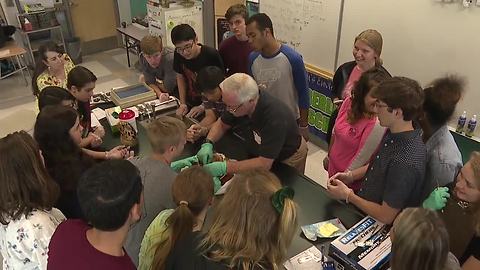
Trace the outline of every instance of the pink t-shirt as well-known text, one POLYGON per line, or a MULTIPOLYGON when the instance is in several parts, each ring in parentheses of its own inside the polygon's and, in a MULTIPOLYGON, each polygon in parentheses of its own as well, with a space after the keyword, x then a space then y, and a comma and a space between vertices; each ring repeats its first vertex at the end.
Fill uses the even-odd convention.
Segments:
MULTIPOLYGON (((338 172, 344 172, 350 165, 362 148, 375 125, 376 121, 376 117, 372 118, 362 118, 352 125, 347 121, 348 113, 350 110, 352 101, 350 97, 347 97, 341 105, 333 131, 332 137, 333 135, 334 142, 329 151, 329 162, 328 173, 330 177, 338 172)), ((352 187, 355 188, 356 184, 352 187)))
POLYGON ((77 219, 71 219, 65 221, 58 226, 50 241, 48 256, 48 264, 47 269, 51 270, 60 269, 68 269, 72 270, 81 269, 88 269, 92 270, 99 269, 108 269, 131 270, 137 269, 128 255, 124 250, 124 256, 119 257, 106 254, 101 252, 91 245, 86 236, 87 230, 91 228, 88 224, 81 220, 77 219))
POLYGON ((351 93, 353 89, 355 84, 359 79, 362 74, 362 72, 358 65, 356 65, 353 69, 350 75, 342 93, 342 99, 344 99, 351 96, 351 93))

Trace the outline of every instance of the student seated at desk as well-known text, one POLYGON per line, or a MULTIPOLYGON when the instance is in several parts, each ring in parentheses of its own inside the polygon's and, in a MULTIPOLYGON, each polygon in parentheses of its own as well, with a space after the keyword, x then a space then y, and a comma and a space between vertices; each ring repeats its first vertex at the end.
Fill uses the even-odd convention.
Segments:
POLYGON ((199 71, 197 76, 197 80, 196 84, 204 99, 203 106, 205 109, 205 117, 197 124, 193 124, 187 131, 187 141, 193 142, 202 137, 205 137, 216 120, 222 115, 225 110, 225 105, 222 100, 222 94, 219 85, 225 78, 224 71, 215 66, 208 66, 199 71))
POLYGON ((388 129, 379 150, 370 164, 348 172, 337 173, 328 180, 327 189, 334 198, 341 199, 353 204, 365 213, 386 224, 391 224, 401 210, 408 207, 418 207, 422 204, 426 161, 426 149, 421 137, 421 130, 414 129, 413 122, 422 107, 424 98, 423 90, 416 81, 403 77, 393 77, 382 82, 373 90, 372 97, 376 98, 375 111, 382 126, 388 129), (364 178, 363 183, 358 193, 354 193, 346 184, 352 183, 356 179, 364 178))
POLYGON ((30 135, 24 131, 20 131, 8 135, 0 140, 0 218, 0 253, 3 258, 3 269, 36 269, 43 270, 47 269, 47 255, 50 239, 56 228, 66 218, 59 210, 53 207, 59 194, 58 185, 52 180, 44 166, 42 155, 37 144, 30 135))
MULTIPOLYGON (((379 125, 378 120, 374 112, 376 99, 371 96, 371 90, 381 82, 392 76, 377 67, 365 72, 356 83, 354 89, 354 93, 351 97, 347 97, 341 105, 334 129, 327 158, 328 162, 328 175, 330 177, 339 172, 356 169, 369 163, 371 157, 377 149, 385 133, 385 128, 379 125)), ((348 185, 356 192, 360 188, 362 178, 355 181, 348 185)))
POLYGON ((144 82, 152 88, 156 93, 158 98, 161 100, 166 100, 170 94, 178 97, 178 92, 176 80, 176 74, 173 68, 173 64, 174 52, 171 48, 163 46, 161 36, 146 35, 140 42, 140 48, 142 52, 139 60, 142 72, 139 78, 140 82, 144 82))
POLYGON ((392 250, 390 262, 391 270, 431 270, 435 269, 442 270, 461 270, 458 261, 449 251, 448 233, 440 217, 433 211, 421 208, 407 208, 400 213, 394 222, 390 234, 392 245, 392 250))
POLYGON ((217 206, 214 212, 213 223, 204 236, 197 233, 197 237, 190 237, 178 242, 170 253, 166 265, 174 265, 168 269, 197 270, 222 270, 233 269, 237 270, 252 269, 265 269, 278 270, 283 268, 282 264, 286 258, 286 254, 294 235, 297 233, 297 207, 293 199, 294 191, 287 187, 283 188, 278 178, 272 173, 265 170, 255 170, 237 174, 233 179, 224 196, 217 206))
POLYGON ((85 173, 79 181, 77 191, 82 210, 85 214, 85 220, 71 219, 60 224, 51 239, 49 249, 48 270, 63 269, 93 269, 137 269, 123 247, 129 229, 141 219, 143 206, 143 187, 140 174, 134 165, 125 160, 112 160, 97 164, 85 173))
POLYGON ((216 49, 198 43, 198 38, 193 28, 187 24, 181 24, 176 26, 172 29, 171 36, 172 41, 175 46, 174 61, 173 67, 177 75, 177 84, 179 93, 180 105, 177 111, 177 115, 186 115, 188 112, 188 116, 195 117, 203 113, 204 109, 202 102, 201 94, 196 87, 196 80, 197 74, 203 67, 210 66, 216 66, 224 70, 223 64, 220 55, 216 49))
POLYGON ((171 191, 172 184, 177 174, 175 170, 179 171, 192 163, 185 164, 189 159, 173 162, 183 151, 186 140, 186 125, 180 120, 174 117, 162 116, 150 123, 146 129, 148 139, 152 148, 152 154, 147 157, 137 157, 130 160, 140 171, 145 189, 144 196, 144 209, 145 215, 129 232, 125 244, 125 248, 135 265, 138 265, 138 257, 142 240, 147 229, 150 224, 159 213, 164 210, 174 208, 171 191))
POLYGON ((75 66, 71 59, 55 42, 50 41, 39 47, 38 51, 39 57, 36 61, 36 65, 32 79, 33 95, 38 96, 41 90, 48 86, 57 86, 67 89, 67 75, 75 66))
POLYGON ((60 87, 54 86, 49 86, 44 88, 44 90, 39 94, 38 99, 38 107, 40 111, 45 107, 50 105, 59 105, 72 108, 77 108, 77 101, 75 97, 67 90, 60 87))
MULTIPOLYGON (((61 192, 58 200, 56 206, 64 213, 67 218, 79 218, 83 216, 79 206, 75 190, 78 180, 83 173, 94 164, 93 159, 84 153, 79 146, 82 130, 83 129, 79 123, 79 117, 77 111, 72 108, 58 106, 48 106, 42 109, 37 118, 34 129, 34 138, 38 143, 43 155, 45 161, 45 165, 51 177, 59 184, 61 192)), ((128 149, 121 147, 117 147, 109 151, 104 152, 104 156, 108 159, 118 159, 131 157, 128 149)))
POLYGON ((297 122, 285 103, 264 91, 259 91, 257 84, 253 78, 247 74, 236 73, 223 81, 220 86, 222 90, 222 99, 226 106, 226 111, 213 125, 197 155, 200 161, 213 176, 221 176, 257 168, 270 169, 274 161, 282 162, 295 168, 300 173, 304 172, 307 153, 308 151, 306 142, 299 133, 297 122), (221 139, 225 133, 233 127, 248 120, 250 131, 250 137, 246 138, 246 145, 239 145, 235 147, 247 147, 250 155, 256 157, 240 161, 223 161, 211 163, 213 154, 213 143, 221 139))
POLYGON ((425 197, 438 186, 444 186, 452 182, 462 166, 462 157, 454 139, 447 126, 447 123, 455 111, 456 106, 462 95, 464 86, 464 82, 460 78, 453 76, 448 76, 434 80, 425 90, 425 100, 423 106, 423 114, 419 122, 423 130, 423 139, 425 143, 427 151, 427 166, 425 178, 426 184, 425 197))
POLYGON ((457 256, 462 264, 462 269, 467 270, 479 269, 480 265, 480 152, 473 152, 470 159, 461 169, 454 183, 447 184, 447 187, 442 187, 435 189, 423 203, 423 207, 435 210, 442 210, 439 214, 444 221, 450 236, 450 251, 457 256))
POLYGON ((176 206, 171 209, 164 210, 157 215, 146 231, 142 243, 139 256, 140 260, 138 269, 142 270, 159 269, 181 269, 168 258, 170 253, 175 247, 177 242, 184 241, 188 241, 202 230, 203 224, 206 217, 207 211, 213 199, 213 187, 212 176, 200 167, 196 166, 184 170, 176 177, 171 187, 173 199, 176 206))

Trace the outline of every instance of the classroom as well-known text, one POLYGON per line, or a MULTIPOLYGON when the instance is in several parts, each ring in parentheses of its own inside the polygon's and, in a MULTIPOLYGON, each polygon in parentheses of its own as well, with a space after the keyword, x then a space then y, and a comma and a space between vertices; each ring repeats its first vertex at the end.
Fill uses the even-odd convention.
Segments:
POLYGON ((171 269, 190 270, 219 269, 432 270, 480 270, 480 132, 477 123, 480 80, 475 68, 480 40, 476 27, 480 24, 480 0, 158 0, 0 0, 0 269, 171 269))

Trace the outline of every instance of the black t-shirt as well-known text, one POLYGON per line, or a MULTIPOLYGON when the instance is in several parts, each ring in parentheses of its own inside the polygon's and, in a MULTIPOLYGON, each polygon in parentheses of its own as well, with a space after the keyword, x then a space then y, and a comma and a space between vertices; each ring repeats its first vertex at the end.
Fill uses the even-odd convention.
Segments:
POLYGON ((203 45, 199 44, 201 47, 201 52, 196 58, 187 60, 181 55, 175 51, 174 56, 173 67, 176 72, 183 75, 185 77, 187 86, 187 97, 186 99, 187 105, 191 107, 200 105, 202 101, 201 93, 195 87, 196 77, 199 71, 203 68, 207 66, 216 66, 223 70, 224 68, 222 60, 217 50, 208 46, 203 45))
POLYGON ((249 143, 249 151, 252 156, 260 156, 278 161, 282 161, 288 158, 294 154, 300 146, 301 142, 301 136, 299 132, 297 123, 293 115, 285 103, 275 97, 264 91, 260 91, 258 101, 255 110, 250 118, 246 117, 237 118, 227 110, 222 116, 222 121, 229 126, 234 126, 238 124, 246 118, 248 118, 250 128, 254 134, 248 139, 249 143))
POLYGON ((478 260, 480 260, 480 237, 478 236, 474 236, 476 237, 473 237, 468 245, 464 254, 460 260, 458 260, 462 263, 463 263, 471 256, 472 256, 478 260))

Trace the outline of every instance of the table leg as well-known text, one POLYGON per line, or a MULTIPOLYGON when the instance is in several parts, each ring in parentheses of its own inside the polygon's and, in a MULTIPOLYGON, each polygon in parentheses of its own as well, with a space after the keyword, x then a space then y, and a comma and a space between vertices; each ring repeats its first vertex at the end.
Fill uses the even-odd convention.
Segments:
POLYGON ((26 63, 25 66, 22 66, 20 59, 20 56, 19 55, 15 55, 17 56, 15 57, 17 61, 17 63, 20 69, 20 73, 21 72, 25 82, 25 86, 28 86, 28 82, 25 75, 24 70, 25 67, 26 69, 26 63))
POLYGON ((129 39, 127 35, 124 35, 125 39, 125 43, 127 58, 128 67, 130 68, 131 64, 130 65, 129 49, 128 41, 129 39))

